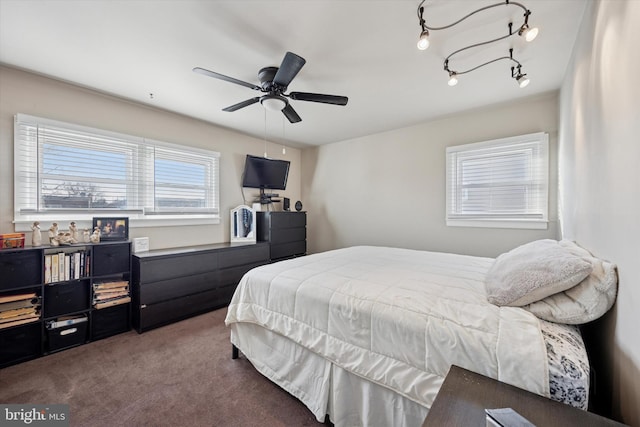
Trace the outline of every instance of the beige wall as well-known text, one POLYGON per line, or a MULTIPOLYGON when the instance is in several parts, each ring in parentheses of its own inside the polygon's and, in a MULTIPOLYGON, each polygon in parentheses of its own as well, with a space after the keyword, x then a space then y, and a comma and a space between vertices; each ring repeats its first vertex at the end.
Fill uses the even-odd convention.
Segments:
POLYGON ((614 417, 631 425, 640 426, 640 318, 638 308, 640 301, 640 131, 640 84, 637 78, 640 62, 638 51, 640 40, 637 25, 640 21, 640 2, 635 0, 605 0, 589 3, 561 94, 559 149, 560 185, 559 204, 562 236, 576 240, 595 254, 618 264, 619 292, 616 306, 606 317, 592 327, 599 350, 595 357, 596 372, 600 384, 607 386, 599 398, 608 400, 614 417))
MULTIPOLYGON (((240 184, 246 154, 262 155, 264 151, 264 141, 180 115, 135 103, 8 67, 0 66, 0 233, 14 232, 13 215, 13 116, 17 113, 23 113, 143 137, 217 151, 221 153, 220 166, 220 189, 221 223, 216 225, 133 228, 129 231, 131 237, 149 236, 151 249, 223 242, 229 240, 229 210, 243 202, 240 184)), ((268 144, 267 151, 271 157, 291 160, 291 166, 287 191, 278 193, 294 200, 300 199, 300 149, 288 148, 286 155, 281 155, 281 145, 268 144)), ((245 189, 249 204, 257 190, 245 189)))
POLYGON ((303 180, 302 191, 308 218, 308 244, 310 253, 354 245, 381 245, 450 252, 493 257, 525 242, 541 238, 557 238, 556 189, 557 185, 556 164, 556 148, 558 124, 558 94, 554 92, 512 104, 497 105, 414 126, 305 150, 302 155, 303 180), (524 230, 489 228, 447 227, 445 223, 445 151, 447 146, 471 143, 541 131, 550 133, 550 163, 549 226, 547 230, 524 230))

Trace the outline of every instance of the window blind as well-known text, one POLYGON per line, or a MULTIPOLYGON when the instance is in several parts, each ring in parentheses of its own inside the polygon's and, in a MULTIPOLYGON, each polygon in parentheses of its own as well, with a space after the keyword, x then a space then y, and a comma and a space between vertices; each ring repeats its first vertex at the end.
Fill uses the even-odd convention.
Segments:
POLYGON ((219 215, 219 153, 157 141, 25 115, 19 113, 15 119, 14 159, 15 163, 15 215, 17 220, 26 215, 54 213, 67 211, 81 213, 128 213, 133 216, 172 214, 198 214, 219 215))
POLYGON ((527 227, 536 222, 546 227, 548 208, 548 135, 544 133, 538 133, 485 142, 447 147, 447 209, 446 216, 448 225, 481 225, 483 221, 488 226, 499 226, 500 222, 512 224, 507 226, 522 226, 527 227))

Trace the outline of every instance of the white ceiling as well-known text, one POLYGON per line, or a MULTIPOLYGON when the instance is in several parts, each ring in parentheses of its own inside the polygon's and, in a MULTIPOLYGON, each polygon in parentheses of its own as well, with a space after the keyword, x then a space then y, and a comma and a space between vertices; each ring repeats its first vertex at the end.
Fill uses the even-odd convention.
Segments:
MULTIPOLYGON (((463 70, 507 54, 510 46, 532 83, 521 90, 510 76, 511 62, 502 60, 460 77, 459 85, 449 88, 442 61, 450 52, 470 44, 506 35, 510 19, 518 27, 523 21, 523 10, 513 4, 496 7, 472 17, 452 29, 431 32, 431 48, 421 52, 415 47, 420 30, 417 14, 418 0, 264 0, 260 1, 166 0, 0 0, 0 62, 203 120, 261 138, 277 141, 296 146, 325 144, 411 125, 460 111, 547 92, 560 87, 587 0, 519 0, 532 12, 529 23, 540 28, 540 36, 530 44, 516 36, 456 57, 449 62, 452 69, 463 70), (278 112, 266 111, 258 103, 232 113, 220 109, 261 94, 251 89, 191 72, 195 65, 251 83, 259 84, 257 73, 262 66, 278 66, 287 50, 306 58, 307 62, 287 90, 349 96, 347 107, 300 101, 290 101, 303 121, 292 125, 278 112)), ((428 26, 445 26, 478 8, 499 2, 495 0, 427 0, 424 17, 428 26)))

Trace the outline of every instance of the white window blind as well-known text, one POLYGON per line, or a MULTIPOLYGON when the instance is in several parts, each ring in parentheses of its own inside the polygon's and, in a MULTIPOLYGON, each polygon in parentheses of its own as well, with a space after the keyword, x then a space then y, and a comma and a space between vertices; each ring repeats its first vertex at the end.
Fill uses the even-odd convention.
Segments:
POLYGON ((182 146, 30 116, 18 114, 15 119, 14 157, 15 165, 15 220, 57 218, 62 213, 73 214, 75 219, 85 219, 97 214, 125 214, 131 218, 146 219, 171 215, 219 217, 219 153, 182 146))
POLYGON ((447 192, 446 211, 447 225, 460 226, 531 228, 546 228, 548 219, 548 135, 544 133, 531 134, 496 140, 450 147, 447 148, 447 192))

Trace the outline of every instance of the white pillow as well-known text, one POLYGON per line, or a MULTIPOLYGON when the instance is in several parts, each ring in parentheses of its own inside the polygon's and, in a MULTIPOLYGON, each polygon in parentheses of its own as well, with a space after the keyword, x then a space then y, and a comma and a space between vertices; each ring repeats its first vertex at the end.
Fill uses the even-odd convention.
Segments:
POLYGON ((571 253, 567 248, 560 246, 559 242, 551 239, 544 239, 527 243, 499 256, 490 268, 485 279, 485 285, 488 301, 496 305, 505 306, 523 306, 568 289, 581 282, 592 270, 592 265, 582 258, 571 253))
POLYGON ((616 266, 609 262, 593 257, 590 253, 573 242, 568 240, 562 240, 560 244, 575 255, 581 256, 592 264, 592 272, 582 281, 577 285, 563 292, 555 294, 523 307, 539 318, 556 323, 579 324, 590 322, 604 315, 612 306, 615 301, 617 290, 617 279, 616 266))

